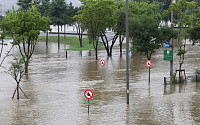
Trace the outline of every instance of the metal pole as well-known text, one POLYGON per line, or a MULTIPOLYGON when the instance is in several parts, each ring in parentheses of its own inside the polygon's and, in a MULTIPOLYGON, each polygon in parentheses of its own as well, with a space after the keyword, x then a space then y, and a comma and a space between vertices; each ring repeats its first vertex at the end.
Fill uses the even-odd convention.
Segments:
POLYGON ((102 81, 103 79, 103 65, 102 67, 102 81))
POLYGON ((150 66, 149 68, 149 86, 150 84, 150 66))
POLYGON ((88 116, 89 114, 89 98, 88 100, 88 116))
MULTIPOLYGON (((171 61, 170 59, 170 76, 172 76, 173 72, 173 57, 171 61)), ((173 22, 173 10, 171 10, 171 27, 173 28, 174 27, 173 22)), ((171 45, 172 45, 171 49, 173 52, 173 38, 171 38, 171 45)), ((172 0, 172 4, 171 2, 172 6, 174 2, 175 4, 175 0, 172 0)))
POLYGON ((129 28, 128 23, 128 0, 126 0, 126 75, 127 89, 127 104, 129 104, 129 57, 128 53, 129 49, 129 31, 128 26, 129 28))

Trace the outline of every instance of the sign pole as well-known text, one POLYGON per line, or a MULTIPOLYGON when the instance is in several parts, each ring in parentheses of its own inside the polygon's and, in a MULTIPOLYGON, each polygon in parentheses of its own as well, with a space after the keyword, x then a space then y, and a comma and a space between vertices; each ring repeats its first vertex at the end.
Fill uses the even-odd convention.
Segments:
POLYGON ((89 98, 88 100, 88 116, 89 114, 89 98))
POLYGON ((150 66, 149 68, 149 86, 150 84, 150 66))
POLYGON ((102 67, 102 81, 103 79, 103 65, 102 67))
POLYGON ((149 86, 150 84, 150 73, 151 61, 149 60, 147 60, 146 65, 149 69, 149 86))
POLYGON ((129 32, 128 17, 128 0, 126 0, 126 75, 127 89, 127 104, 129 104, 129 57, 128 53, 129 49, 129 32))
POLYGON ((102 60, 101 59, 100 64, 102 67, 102 81, 103 79, 103 67, 105 66, 105 62, 106 61, 102 60))
POLYGON ((87 89, 84 93, 85 98, 88 99, 88 116, 89 114, 89 98, 90 100, 93 96, 93 92, 92 91, 88 89, 88 91, 87 89))

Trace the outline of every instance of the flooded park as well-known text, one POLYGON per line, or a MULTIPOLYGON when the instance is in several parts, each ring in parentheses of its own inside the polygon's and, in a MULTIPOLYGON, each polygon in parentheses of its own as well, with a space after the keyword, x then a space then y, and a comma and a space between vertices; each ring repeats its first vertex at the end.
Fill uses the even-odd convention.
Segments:
MULTIPOLYGON (((112 57, 107 57, 106 50, 102 46, 98 52, 98 56, 99 60, 95 61, 95 51, 68 51, 67 60, 64 49, 70 47, 62 44, 59 52, 56 43, 49 43, 47 48, 45 42, 39 42, 30 63, 29 70, 29 77, 23 79, 20 85, 29 98, 28 100, 21 92, 19 100, 11 98, 16 87, 16 83, 12 77, 4 71, 6 70, 1 67, 0 74, 0 123, 2 125, 26 125, 30 124, 35 125, 195 125, 200 123, 200 84, 191 80, 194 75, 195 69, 199 68, 200 64, 200 48, 199 44, 194 45, 188 44, 186 47, 187 52, 185 56, 185 61, 182 68, 186 70, 187 83, 181 84, 170 84, 164 85, 164 77, 169 77, 170 67, 170 61, 163 61, 163 55, 164 47, 156 51, 151 60, 151 81, 149 86, 148 81, 148 69, 145 64, 147 60, 145 56, 133 52, 133 56, 130 59, 130 102, 128 106, 126 103, 126 62, 125 43, 123 46, 123 53, 120 58, 119 45, 115 44, 112 57), (94 95, 90 102, 90 113, 88 116, 88 101, 84 96, 84 90, 91 89, 94 95), (100 66, 100 60, 105 60, 105 67, 100 66)), ((176 54, 178 49, 174 47, 174 70, 179 69, 179 58, 176 54)), ((7 69, 10 65, 11 57, 8 57, 3 64, 7 69)), ((12 54, 17 54, 17 47, 12 50, 12 54)))

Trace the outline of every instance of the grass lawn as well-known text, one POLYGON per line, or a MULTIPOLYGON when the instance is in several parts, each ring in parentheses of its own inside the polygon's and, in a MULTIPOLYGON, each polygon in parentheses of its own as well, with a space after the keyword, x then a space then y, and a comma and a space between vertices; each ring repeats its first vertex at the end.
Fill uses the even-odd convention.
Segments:
MULTIPOLYGON (((90 45, 89 43, 89 39, 87 38, 83 38, 83 39, 82 43, 83 47, 80 47, 80 43, 78 37, 76 37, 66 36, 66 39, 64 39, 64 36, 60 36, 60 43, 63 44, 69 45, 72 47, 69 49, 65 49, 68 50, 75 51, 86 50, 90 50, 94 49, 92 42, 90 45)), ((52 42, 57 43, 58 39, 58 37, 56 36, 49 36, 48 39, 49 42, 52 42)), ((38 41, 43 42, 47 41, 46 40, 46 36, 39 36, 38 41)), ((98 48, 102 46, 104 44, 100 42, 98 44, 98 48)))

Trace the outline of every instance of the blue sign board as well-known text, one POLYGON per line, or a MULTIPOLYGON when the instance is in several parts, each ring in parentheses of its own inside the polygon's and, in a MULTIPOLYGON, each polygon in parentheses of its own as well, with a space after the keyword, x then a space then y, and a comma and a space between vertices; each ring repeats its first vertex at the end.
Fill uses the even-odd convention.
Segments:
POLYGON ((132 56, 132 51, 129 51, 128 55, 129 53, 129 56, 132 56))
POLYGON ((165 43, 165 48, 169 48, 169 43, 165 43))

